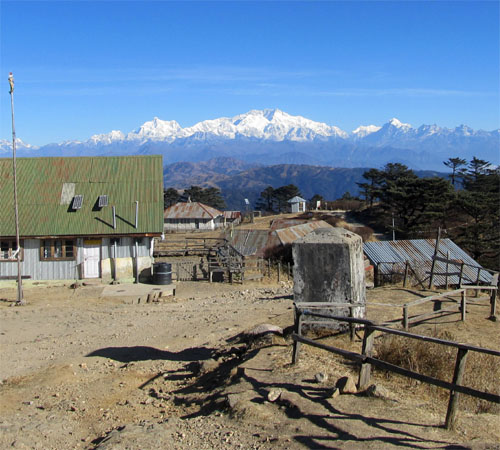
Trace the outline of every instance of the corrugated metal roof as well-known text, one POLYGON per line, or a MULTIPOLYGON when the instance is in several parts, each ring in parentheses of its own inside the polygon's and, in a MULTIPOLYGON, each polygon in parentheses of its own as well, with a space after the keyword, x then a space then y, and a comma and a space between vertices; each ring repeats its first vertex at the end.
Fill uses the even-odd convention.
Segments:
POLYGON ((245 256, 255 255, 262 256, 268 245, 269 237, 269 231, 265 230, 233 230, 232 235, 228 239, 233 247, 245 256))
POLYGON ((180 202, 171 206, 164 211, 164 219, 212 219, 223 215, 222 212, 214 208, 199 202, 188 202, 186 203, 180 202))
MULTIPOLYGON (((99 157, 77 157, 17 158, 18 197, 20 232, 21 236, 94 235, 105 235, 142 234, 147 233, 160 234, 163 230, 163 190, 162 157, 158 155, 141 156, 99 157), (72 195, 83 195, 83 207, 76 211, 71 209, 72 195), (109 205, 100 209, 95 206, 99 195, 108 195, 109 205), (135 201, 139 201, 138 218, 138 228, 135 230, 135 201), (116 207, 116 229, 112 227, 112 205, 116 207), (73 194, 68 196, 69 190, 73 194)), ((0 159, 0 236, 15 236, 13 190, 12 159, 0 159)))
POLYGON ((223 214, 225 218, 230 220, 233 219, 233 220, 237 219, 241 217, 241 212, 239 211, 223 211, 223 214))
MULTIPOLYGON (((413 268, 418 268, 424 278, 429 276, 434 255, 436 241, 431 239, 411 240, 387 241, 369 242, 364 243, 364 251, 366 255, 374 265, 379 264, 379 270, 383 273, 390 274, 395 264, 398 271, 403 270, 407 260, 413 268)), ((473 284, 477 282, 478 269, 482 269, 481 265, 476 262, 450 239, 441 239, 439 247, 439 257, 446 258, 449 251, 450 260, 464 262, 464 283, 473 284)), ((435 284, 439 286, 445 285, 446 279, 444 275, 447 271, 445 262, 436 261, 435 270, 435 284)), ((449 284, 458 284, 459 280, 460 264, 448 264, 448 273, 455 273, 448 277, 449 284)), ((481 282, 490 283, 492 276, 483 269, 480 274, 481 282)))
POLYGON ((284 219, 274 219, 271 223, 270 228, 271 230, 275 230, 292 226, 298 225, 309 222, 309 219, 286 218, 286 219, 282 218, 284 219))
POLYGON ((296 240, 310 233, 314 230, 320 228, 332 228, 331 225, 324 221, 320 220, 321 221, 311 221, 306 223, 285 228, 274 231, 279 240, 282 245, 291 244, 296 240))

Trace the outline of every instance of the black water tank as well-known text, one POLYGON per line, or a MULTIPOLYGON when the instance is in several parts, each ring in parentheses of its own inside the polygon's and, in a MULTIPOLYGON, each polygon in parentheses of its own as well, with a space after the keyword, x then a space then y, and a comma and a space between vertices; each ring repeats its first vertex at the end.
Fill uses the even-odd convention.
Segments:
POLYGON ((167 263, 154 263, 153 268, 153 283, 159 285, 167 285, 172 283, 172 277, 171 264, 167 263))

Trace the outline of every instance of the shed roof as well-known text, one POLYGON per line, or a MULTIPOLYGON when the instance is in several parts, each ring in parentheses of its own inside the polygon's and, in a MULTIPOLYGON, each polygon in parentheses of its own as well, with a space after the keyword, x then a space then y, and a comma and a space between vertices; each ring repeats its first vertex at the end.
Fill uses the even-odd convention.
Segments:
POLYGON ((277 235, 279 240, 282 245, 291 244, 296 240, 307 235, 316 229, 321 228, 333 228, 331 225, 324 221, 321 220, 317 221, 312 221, 302 224, 276 230, 273 232, 277 235))
MULTIPOLYGON (((364 242, 364 252, 373 264, 378 264, 379 270, 383 273, 391 273, 393 263, 404 266, 407 260, 414 268, 419 267, 425 278, 429 276, 434 255, 436 241, 432 239, 364 242)), ((477 282, 478 269, 484 268, 472 258, 450 239, 440 239, 439 256, 446 259, 449 252, 450 260, 456 260, 457 264, 448 264, 448 272, 445 262, 436 261, 435 270, 435 284, 442 286, 446 284, 445 272, 454 273, 448 279, 449 284, 458 284, 460 267, 462 260, 464 264, 463 276, 466 283, 473 284, 477 282)), ((482 269, 480 273, 480 281, 487 283, 491 283, 492 275, 482 269)))
MULTIPOLYGON (((163 188, 162 157, 158 155, 141 156, 99 157, 65 157, 21 158, 17 159, 17 177, 20 235, 25 237, 50 236, 149 234, 160 234, 163 230, 163 188), (73 198, 77 195, 83 195, 82 207, 76 210, 72 209, 73 198), (97 202, 100 195, 108 195, 108 205, 98 209, 97 202), (135 228, 135 201, 139 201, 138 216, 138 228, 135 228), (113 228, 112 206, 116 207, 116 228, 113 228)), ((15 236, 15 221, 14 216, 12 159, 0 159, 0 236, 15 236)))
POLYGON ((288 199, 288 203, 295 203, 306 202, 306 200, 298 196, 296 196, 294 197, 289 200, 288 199))
POLYGON ((186 203, 180 202, 171 206, 164 211, 164 219, 213 219, 222 215, 222 212, 214 208, 199 202, 188 202, 186 203))

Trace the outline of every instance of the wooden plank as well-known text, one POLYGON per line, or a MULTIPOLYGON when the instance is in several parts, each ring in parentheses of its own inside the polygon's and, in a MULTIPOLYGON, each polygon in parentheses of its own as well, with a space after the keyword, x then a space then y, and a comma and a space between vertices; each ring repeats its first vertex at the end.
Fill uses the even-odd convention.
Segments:
POLYGON ((451 390, 478 398, 495 403, 500 403, 500 395, 493 394, 481 391, 471 388, 454 384, 425 375, 417 373, 371 357, 366 357, 365 361, 373 365, 386 370, 433 385, 446 389, 451 390))
MULTIPOLYGON (((337 354, 353 361, 360 363, 367 363, 392 372, 436 386, 475 397, 495 403, 500 403, 500 395, 493 394, 462 386, 451 383, 411 371, 381 360, 371 357, 329 346, 292 333, 292 339, 302 343, 326 350, 332 353, 337 354)), ((380 327, 374 327, 375 330, 380 327)))
POLYGON ((495 286, 485 285, 484 286, 480 285, 462 285, 463 290, 464 289, 471 290, 495 290, 499 289, 495 286))
POLYGON ((446 263, 458 266, 462 266, 460 265, 464 262, 461 260, 455 260, 443 257, 437 256, 435 258, 436 262, 437 261, 446 263))
POLYGON ((331 306, 334 307, 341 307, 362 306, 366 306, 366 304, 357 302, 356 303, 352 303, 328 302, 298 302, 293 304, 298 308, 302 309, 307 308, 326 308, 331 306))
POLYGON ((300 343, 304 343, 311 346, 329 351, 330 352, 344 357, 350 360, 361 363, 364 362, 366 357, 357 353, 330 346, 298 335, 294 333, 292 335, 292 339, 300 343))
POLYGON ((441 339, 427 336, 419 335, 391 328, 375 325, 371 326, 376 330, 382 331, 391 334, 407 337, 414 339, 445 345, 456 348, 462 348, 464 349, 492 355, 500 357, 500 352, 495 350, 483 348, 461 343, 441 339))
POLYGON ((318 313, 304 309, 303 311, 302 309, 302 314, 310 316, 317 317, 325 318, 334 320, 343 321, 350 323, 373 325, 373 322, 365 319, 347 317, 343 316, 338 316, 326 314, 318 313))
MULTIPOLYGON (((455 428, 456 422, 456 415, 458 407, 459 393, 454 390, 450 390, 450 398, 449 400, 445 425, 446 429, 451 429, 455 428)), ((456 361, 452 383, 458 385, 462 384, 463 375, 465 371, 466 360, 468 351, 465 349, 458 349, 456 361)))
POLYGON ((463 292, 463 288, 456 290, 438 294, 414 300, 414 301, 405 304, 405 306, 414 306, 428 302, 437 299, 449 296, 457 295, 463 292))

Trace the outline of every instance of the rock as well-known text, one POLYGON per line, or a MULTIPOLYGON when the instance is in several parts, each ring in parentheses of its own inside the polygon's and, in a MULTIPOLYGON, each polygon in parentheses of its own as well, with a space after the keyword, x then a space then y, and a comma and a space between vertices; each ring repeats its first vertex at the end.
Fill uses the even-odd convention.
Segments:
POLYGON ((265 394, 265 398, 270 402, 274 402, 278 400, 279 399, 282 392, 282 390, 278 388, 269 388, 271 389, 266 389, 264 390, 265 394))
POLYGON ((340 391, 341 394, 353 394, 357 393, 357 389, 355 384, 353 380, 350 376, 344 376, 337 380, 336 385, 336 386, 340 391))
POLYGON ((198 364, 198 374, 201 375, 211 372, 218 368, 219 364, 218 362, 213 359, 207 359, 209 360, 199 361, 198 364))
POLYGON ((327 392, 326 397, 327 398, 333 398, 331 399, 337 398, 340 394, 340 389, 337 387, 335 387, 333 388, 327 392))
POLYGON ((252 336, 258 336, 271 333, 274 334, 283 335, 283 330, 282 328, 275 325, 269 324, 261 324, 246 333, 247 335, 252 336))
POLYGON ((228 394, 227 397, 227 403, 229 407, 229 408, 234 409, 236 408, 236 406, 241 399, 240 395, 236 394, 228 394))
POLYGON ((316 374, 315 375, 314 377, 316 382, 322 384, 320 383, 325 383, 328 379, 328 375, 324 373, 320 372, 316 374))
POLYGON ((365 391, 364 394, 368 396, 373 397, 385 399, 390 399, 393 397, 391 393, 384 387, 380 385, 371 384, 365 391))

